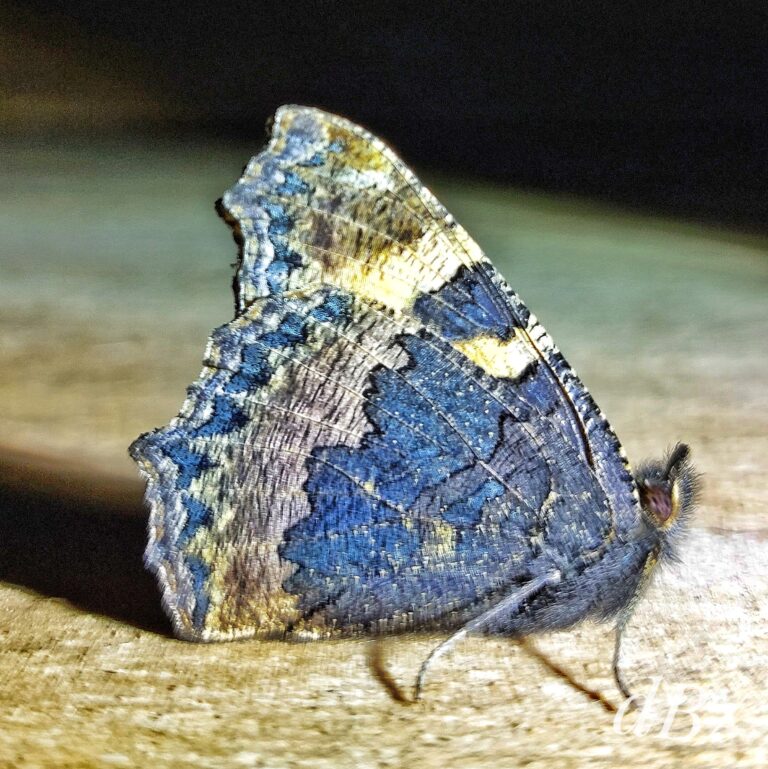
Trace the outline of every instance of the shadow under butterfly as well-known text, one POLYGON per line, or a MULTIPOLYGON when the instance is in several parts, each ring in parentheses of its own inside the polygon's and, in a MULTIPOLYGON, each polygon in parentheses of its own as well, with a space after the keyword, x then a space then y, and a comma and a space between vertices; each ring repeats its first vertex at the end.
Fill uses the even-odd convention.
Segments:
POLYGON ((697 485, 687 446, 679 444, 664 459, 631 472, 622 448, 602 413, 539 323, 451 215, 382 141, 347 120, 309 107, 285 106, 276 112, 271 140, 219 203, 219 212, 232 227, 240 250, 235 279, 235 319, 211 333, 199 379, 171 424, 139 437, 129 449, 146 479, 150 519, 146 564, 158 577, 164 606, 179 637, 197 642, 259 637, 319 638, 334 635, 445 629, 451 633, 423 662, 412 695, 418 700, 431 664, 470 632, 521 636, 573 626, 584 619, 616 619, 614 676, 624 697, 630 694, 618 667, 622 631, 658 562, 672 556, 692 510, 697 485))

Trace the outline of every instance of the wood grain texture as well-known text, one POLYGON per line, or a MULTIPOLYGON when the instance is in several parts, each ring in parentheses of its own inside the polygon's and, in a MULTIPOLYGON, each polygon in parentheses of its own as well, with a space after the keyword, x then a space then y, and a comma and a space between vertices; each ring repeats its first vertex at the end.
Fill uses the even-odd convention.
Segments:
MULTIPOLYGON (((647 736, 615 733, 612 716, 515 645, 500 639, 472 639, 439 665, 418 707, 393 701, 367 666, 365 640, 298 645, 282 643, 188 644, 171 639, 153 581, 140 564, 145 539, 141 487, 124 449, 138 433, 168 421, 198 369, 206 335, 233 314, 229 284, 235 248, 211 207, 253 149, 105 147, 98 150, 3 148, 3 182, 15 192, 0 205, 3 258, 0 283, 1 395, 0 534, 0 767, 180 766, 506 766, 563 767, 765 765, 768 716, 763 694, 768 680, 768 505, 764 494, 768 457, 768 365, 765 358, 768 241, 586 206, 436 178, 432 186, 542 321, 593 393, 635 462, 682 438, 691 444, 704 479, 703 501, 680 567, 661 574, 629 629, 625 669, 638 691, 649 693, 653 676, 660 676, 659 704, 685 683, 710 696, 711 704, 697 706, 702 731, 686 739, 688 717, 682 712, 667 736, 657 734, 668 711, 660 708, 647 736), (719 736, 711 733, 726 705, 733 712, 719 736)), ((608 628, 588 626, 535 641, 579 682, 618 702, 610 674, 611 637, 608 628)), ((388 639, 385 654, 396 680, 407 686, 436 637, 416 636, 388 639)))

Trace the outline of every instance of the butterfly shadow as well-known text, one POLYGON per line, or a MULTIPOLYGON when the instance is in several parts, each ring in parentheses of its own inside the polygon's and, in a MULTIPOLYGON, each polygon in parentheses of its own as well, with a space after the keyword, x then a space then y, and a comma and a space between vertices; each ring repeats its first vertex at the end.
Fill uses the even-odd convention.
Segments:
POLYGON ((170 624, 162 610, 158 589, 154 579, 143 567, 143 552, 146 541, 147 514, 144 508, 141 483, 105 477, 81 468, 68 467, 64 462, 48 462, 38 457, 0 450, 0 581, 23 587, 45 596, 61 598, 84 611, 100 614, 154 633, 172 636, 170 624))

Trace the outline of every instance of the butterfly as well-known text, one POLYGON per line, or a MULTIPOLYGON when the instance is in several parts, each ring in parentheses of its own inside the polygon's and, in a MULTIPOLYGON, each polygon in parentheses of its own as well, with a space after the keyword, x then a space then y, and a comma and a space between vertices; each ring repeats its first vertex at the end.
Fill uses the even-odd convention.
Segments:
POLYGON ((211 333, 200 374, 171 424, 140 436, 129 449, 146 480, 150 520, 145 562, 159 580, 164 606, 179 637, 194 641, 433 630, 451 633, 423 664, 415 688, 418 697, 430 664, 470 631, 520 636, 572 626, 585 618, 616 619, 614 673, 620 690, 629 695, 619 667, 621 633, 658 562, 671 557, 693 509, 697 481, 685 445, 632 473, 620 443, 600 410, 543 328, 461 226, 384 142, 350 121, 314 108, 287 105, 277 110, 269 143, 217 205, 238 243, 234 319, 211 333))

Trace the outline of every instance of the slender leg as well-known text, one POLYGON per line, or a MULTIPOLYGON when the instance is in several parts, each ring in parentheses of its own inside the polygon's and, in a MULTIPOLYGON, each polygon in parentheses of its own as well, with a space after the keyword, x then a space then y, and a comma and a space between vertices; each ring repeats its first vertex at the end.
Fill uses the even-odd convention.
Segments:
POLYGON ((612 670, 615 682, 620 692, 625 699, 629 699, 633 698, 632 693, 627 684, 620 669, 620 663, 621 643, 623 632, 626 626, 629 616, 620 619, 615 628, 615 636, 614 651, 612 665, 612 670))
POLYGON ((482 614, 468 622, 461 628, 433 649, 422 664, 415 682, 413 698, 415 702, 420 699, 425 680, 430 667, 434 662, 448 652, 470 633, 479 630, 501 615, 510 614, 517 610, 524 601, 548 586, 556 584, 561 580, 561 572, 553 571, 547 574, 537 577, 503 598, 482 614))
POLYGON ((624 631, 644 591, 648 586, 655 565, 658 559, 658 552, 654 551, 649 554, 644 565, 643 572, 633 595, 620 614, 615 629, 615 640, 612 667, 613 674, 616 685, 624 698, 631 700, 629 707, 636 708, 640 704, 637 696, 633 695, 626 682, 620 668, 621 646, 624 631))

